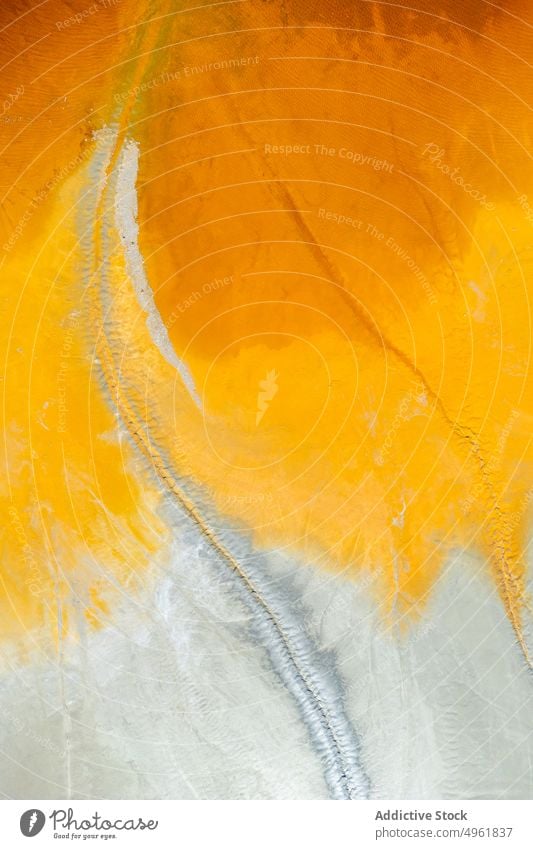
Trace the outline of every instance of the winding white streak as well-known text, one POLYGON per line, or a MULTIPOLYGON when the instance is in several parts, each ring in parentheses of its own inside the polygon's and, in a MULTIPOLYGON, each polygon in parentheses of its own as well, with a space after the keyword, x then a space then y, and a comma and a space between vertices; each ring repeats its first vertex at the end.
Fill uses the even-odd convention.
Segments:
MULTIPOLYGON (((319 648, 306 627, 303 609, 299 611, 298 599, 292 598, 289 586, 273 590, 266 565, 260 555, 249 547, 243 535, 238 536, 228 529, 218 528, 217 541, 206 540, 193 521, 191 532, 200 535, 199 543, 209 548, 209 560, 218 578, 227 580, 233 595, 237 596, 251 615, 250 637, 267 651, 273 669, 295 701, 310 738, 311 745, 319 757, 330 796, 335 799, 360 799, 369 797, 371 786, 363 765, 360 741, 346 714, 342 683, 337 675, 333 656, 319 648), (232 568, 220 570, 222 564, 232 568)), ((158 312, 144 270, 143 259, 138 247, 137 200, 135 189, 138 165, 138 148, 135 142, 127 141, 121 151, 117 167, 107 188, 115 193, 114 207, 115 221, 125 255, 128 275, 138 301, 148 315, 147 326, 151 339, 168 362, 178 370, 193 400, 202 408, 189 372, 176 356, 158 312)), ((218 517, 208 515, 209 511, 205 505, 206 525, 218 524, 218 517)), ((105 262, 102 271, 102 285, 106 283, 105 262)), ((185 514, 181 520, 191 521, 185 514)))

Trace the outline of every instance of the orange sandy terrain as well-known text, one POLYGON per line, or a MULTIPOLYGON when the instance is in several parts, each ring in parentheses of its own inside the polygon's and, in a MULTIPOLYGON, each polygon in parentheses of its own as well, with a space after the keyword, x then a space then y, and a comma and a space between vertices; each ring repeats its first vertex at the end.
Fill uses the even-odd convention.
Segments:
POLYGON ((202 517, 202 505, 215 509, 219 521, 251 533, 257 548, 286 550, 303 561, 353 576, 369 572, 384 616, 416 617, 445 560, 458 548, 475 550, 486 560, 522 649, 526 548, 531 502, 533 395, 530 369, 533 191, 530 164, 531 14, 526 4, 440 3, 418 13, 404 3, 233 1, 194 7, 166 2, 54 2, 31 7, 25 2, 6 2, 2 9, 4 113, 0 123, 3 204, 1 217, 5 448, 2 630, 14 637, 42 621, 64 629, 75 606, 95 625, 113 613, 109 569, 119 584, 142 591, 143 570, 171 536, 159 508, 166 489, 187 503, 215 541, 218 529, 202 517), (109 221, 114 175, 131 143, 138 153, 137 199, 140 249, 147 279, 175 353, 192 376, 200 403, 155 348, 133 290, 120 233, 109 221), (115 135, 96 207, 89 206, 100 132, 106 126, 115 135))

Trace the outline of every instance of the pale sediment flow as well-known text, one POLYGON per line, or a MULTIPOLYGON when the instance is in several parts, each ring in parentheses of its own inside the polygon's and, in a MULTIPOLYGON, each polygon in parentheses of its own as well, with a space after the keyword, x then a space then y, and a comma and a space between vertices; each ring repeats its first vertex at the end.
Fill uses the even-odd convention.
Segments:
MULTIPOLYGON (((345 797, 340 785, 335 793, 320 772, 330 753, 325 748, 321 762, 287 681, 265 662, 264 642, 274 637, 262 624, 237 576, 216 557, 196 524, 173 501, 165 512, 175 537, 172 548, 159 558, 142 599, 123 593, 106 628, 65 643, 66 693, 73 725, 71 761, 73 797, 142 798, 323 798, 327 795, 345 797)), ((342 671, 343 710, 363 740, 365 771, 372 776, 371 797, 385 799, 532 798, 531 690, 529 676, 514 642, 512 629, 482 563, 460 552, 442 573, 423 618, 401 639, 380 620, 365 582, 344 579, 272 554, 249 568, 262 591, 278 600, 284 625, 290 617, 290 638, 301 652, 297 622, 314 634, 306 668, 329 663, 342 671), (289 618, 282 604, 296 607, 289 618)), ((15 797, 55 798, 64 796, 62 709, 54 660, 13 670, 0 680, 0 708, 4 717, 0 782, 15 797), (34 698, 37 685, 43 702, 34 698)), ((248 548, 242 538, 233 541, 240 560, 246 561, 248 548)), ((335 693, 322 689, 333 709, 335 693)))
MULTIPOLYGON (((370 794, 370 780, 364 768, 360 741, 346 714, 343 702, 343 684, 335 670, 333 653, 319 650, 307 628, 305 611, 295 598, 289 598, 287 589, 276 589, 263 567, 261 558, 249 545, 243 533, 220 527, 220 517, 210 516, 207 507, 198 508, 198 495, 187 480, 178 478, 169 460, 165 445, 158 442, 157 428, 164 432, 166 423, 158 422, 154 429, 139 414, 135 400, 129 395, 127 378, 121 371, 120 335, 126 333, 130 349, 133 342, 128 329, 115 327, 112 316, 125 317, 118 304, 124 297, 130 305, 135 302, 148 314, 147 327, 152 345, 172 368, 177 370, 189 395, 198 408, 199 400, 187 369, 171 349, 167 334, 155 307, 139 250, 135 184, 137 169, 138 148, 134 142, 127 142, 116 159, 118 165, 108 174, 117 136, 109 133, 101 137, 106 153, 97 153, 95 160, 101 177, 93 182, 103 193, 97 191, 89 204, 83 203, 96 216, 95 227, 100 229, 101 259, 88 275, 95 299, 100 302, 99 329, 96 351, 107 388, 118 405, 122 420, 134 440, 146 453, 162 483, 175 497, 179 508, 193 522, 207 544, 213 563, 231 575, 233 591, 250 613, 252 634, 267 653, 274 671, 296 702, 313 748, 320 759, 331 797, 338 799, 367 798, 370 794), (125 261, 126 276, 117 291, 114 267, 121 252, 125 261), (97 209, 103 210, 99 221, 97 209)), ((85 256, 90 262, 90 239, 85 239, 85 256)))
POLYGON ((511 625, 481 557, 460 549, 446 563, 419 618, 409 623, 387 621, 379 614, 368 582, 331 575, 326 579, 319 570, 307 569, 295 572, 294 589, 305 605, 310 622, 320 622, 320 645, 334 646, 336 662, 345 682, 345 708, 364 742, 365 764, 372 777, 372 797, 409 799, 530 798, 533 791, 533 777, 530 766, 533 753, 530 719, 533 702, 530 672, 524 663, 511 625))

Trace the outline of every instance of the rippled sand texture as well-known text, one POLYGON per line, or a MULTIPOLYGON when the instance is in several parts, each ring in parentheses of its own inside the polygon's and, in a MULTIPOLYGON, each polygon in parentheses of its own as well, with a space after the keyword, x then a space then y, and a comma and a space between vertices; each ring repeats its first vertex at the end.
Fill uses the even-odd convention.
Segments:
POLYGON ((39 5, 10 0, 0 10, 4 101, 0 113, 3 440, 0 704, 7 719, 0 789, 6 796, 133 798, 530 798, 533 790, 530 564, 532 480, 531 272, 533 268, 533 173, 530 166, 533 16, 527 2, 436 2, 430 8, 365 0, 245 0, 189 5, 183 0, 50 0, 39 5))

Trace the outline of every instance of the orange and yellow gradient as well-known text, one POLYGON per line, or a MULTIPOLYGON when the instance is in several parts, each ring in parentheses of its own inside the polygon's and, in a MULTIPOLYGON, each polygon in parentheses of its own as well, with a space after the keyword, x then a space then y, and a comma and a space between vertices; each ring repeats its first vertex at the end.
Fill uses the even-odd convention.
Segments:
POLYGON ((46 620, 54 631, 68 628, 73 605, 96 627, 113 613, 114 586, 142 592, 143 571, 172 535, 161 511, 163 496, 178 497, 215 541, 218 529, 201 516, 204 503, 219 522, 250 533, 257 548, 287 551, 300 561, 355 578, 369 572, 383 616, 407 622, 419 614, 446 560, 457 550, 471 549, 485 561, 525 656, 526 550, 531 514, 533 390, 530 366, 533 251, 533 179, 530 166, 532 19, 527 3, 443 2, 419 12, 402 3, 237 1, 202 5, 120 0, 92 5, 79 0, 31 7, 14 1, 3 5, 2 228, 4 474, 3 479, 4 547, 1 613, 3 637, 16 637, 46 620), (194 389, 159 351, 148 329, 127 256, 138 249, 158 315, 194 389), (127 148, 138 153, 136 189, 138 244, 128 246, 111 213, 127 148), (108 132, 108 154, 99 165, 99 140, 108 132))

